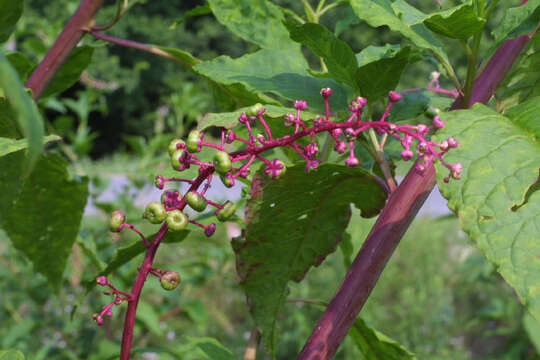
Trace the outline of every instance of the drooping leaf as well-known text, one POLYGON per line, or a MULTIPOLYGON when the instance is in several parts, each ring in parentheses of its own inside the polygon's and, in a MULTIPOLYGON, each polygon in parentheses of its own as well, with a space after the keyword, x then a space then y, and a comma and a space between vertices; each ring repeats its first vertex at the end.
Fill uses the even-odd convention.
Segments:
POLYGON ((350 3, 356 15, 367 23, 372 27, 387 26, 392 30, 400 33, 420 48, 431 50, 440 60, 448 63, 448 58, 440 41, 425 26, 422 22, 428 16, 402 0, 393 1, 389 0, 351 0, 350 3))
MULTIPOLYGON (((210 127, 222 127, 228 129, 232 129, 238 125, 238 119, 241 114, 246 112, 250 107, 244 107, 233 112, 221 113, 207 113, 198 123, 197 130, 204 130, 210 127)), ((265 105, 266 110, 265 117, 282 120, 284 115, 290 112, 296 114, 296 110, 292 108, 288 108, 271 105, 265 105)), ((318 115, 303 110, 302 115, 302 120, 309 120, 314 118, 318 115)))
POLYGON ((7 41, 22 13, 23 12, 24 4, 23 0, 0 0, 0 44, 7 41))
POLYGON ((19 176, 24 155, 20 151, 0 157, 0 204, 0 224, 10 239, 14 246, 28 257, 34 265, 34 269, 46 276, 50 284, 57 289, 62 282, 62 275, 69 255, 78 232, 84 208, 88 195, 88 179, 71 178, 67 171, 67 162, 61 157, 57 155, 42 156, 37 163, 34 171, 23 183, 19 176))
MULTIPOLYGON (((14 152, 28 148, 28 143, 27 139, 16 140, 8 138, 0 137, 0 157, 8 154, 14 152)), ((57 141, 61 140, 61 137, 57 135, 49 135, 44 138, 44 144, 52 141, 57 141)))
POLYGON ((217 20, 224 25, 232 32, 247 41, 258 45, 262 48, 269 49, 277 49, 298 50, 298 45, 291 41, 288 32, 283 23, 284 17, 279 7, 266 0, 207 0, 217 20))
POLYGON ((35 65, 29 60, 26 56, 19 52, 14 52, 6 55, 6 57, 13 67, 17 72, 22 82, 26 82, 31 73, 31 72, 35 65))
POLYGON ((517 6, 506 10, 504 13, 504 17, 498 25, 493 29, 492 34, 495 39, 494 47, 496 47, 505 40, 509 38, 514 38, 520 35, 528 34, 536 28, 540 19, 540 0, 528 0, 526 4, 517 6))
POLYGON ((63 92, 69 88, 78 81, 82 73, 89 65, 91 61, 94 49, 93 47, 87 46, 81 46, 75 48, 51 81, 41 96, 42 98, 63 92))
POLYGON ((192 9, 185 12, 182 17, 174 22, 170 27, 170 29, 174 29, 179 26, 186 20, 192 17, 193 17, 210 14, 212 13, 212 11, 207 3, 203 5, 199 5, 192 9))
POLYGON ((244 84, 249 91, 266 91, 274 93, 290 100, 307 100, 309 109, 324 110, 324 103, 319 91, 325 87, 333 88, 333 94, 329 101, 334 110, 346 109, 347 103, 347 89, 331 79, 323 79, 311 76, 306 70, 309 66, 299 51, 279 50, 261 50, 253 54, 245 55, 237 59, 232 59, 227 56, 221 56, 209 61, 204 62, 195 66, 195 70, 219 83, 227 85, 238 83, 244 84))
POLYGON ((16 350, 0 350, 0 360, 24 360, 25 358, 24 354, 20 351, 16 350))
POLYGON ((483 29, 486 21, 483 19, 477 16, 472 2, 467 2, 447 10, 434 13, 425 18, 423 22, 425 26, 434 32, 450 38, 457 39, 465 41, 483 29))
POLYGON ((217 340, 213 338, 207 337, 195 337, 185 336, 189 343, 195 345, 199 348, 206 354, 208 359, 213 360, 234 360, 236 359, 232 352, 217 340))
POLYGON ((300 26, 287 22, 287 27, 290 33, 291 39, 308 47, 317 55, 323 59, 328 69, 329 75, 335 80, 356 89, 356 83, 354 77, 355 72, 358 66, 354 53, 348 44, 339 39, 323 25, 312 23, 307 23, 300 26))
MULTIPOLYGON (((435 142, 450 136, 457 138, 461 145, 447 154, 444 159, 450 163, 461 162, 464 168, 461 180, 452 180, 447 184, 441 180, 449 172, 438 163, 437 170, 437 178, 442 193, 449 201, 448 206, 458 214, 462 228, 477 244, 489 261, 493 263, 501 275, 515 290, 523 304, 538 320, 540 316, 540 245, 538 238, 540 223, 540 193, 538 183, 540 167, 540 145, 537 140, 537 134, 506 117, 478 103, 471 110, 453 111, 442 115, 447 125, 436 137, 435 142)), ((536 112, 540 111, 540 103, 536 102, 536 112)), ((519 109, 514 109, 515 113, 519 113, 519 109)))
POLYGON ((321 165, 317 170, 307 173, 303 164, 289 168, 283 178, 278 180, 269 180, 260 172, 253 181, 251 198, 248 202, 246 213, 248 224, 244 240, 237 239, 232 243, 236 256, 237 270, 248 300, 255 323, 261 329, 266 346, 273 352, 278 339, 277 320, 287 296, 287 285, 290 280, 300 281, 311 267, 320 264, 326 256, 335 250, 343 235, 350 218, 350 203, 361 209, 362 216, 367 217, 376 215, 384 206, 386 195, 384 191, 370 174, 366 170, 331 164, 321 165))
POLYGON ((164 47, 162 46, 155 46, 155 48, 165 52, 170 55, 172 56, 178 61, 188 67, 191 67, 201 62, 202 61, 198 59, 188 52, 180 49, 164 47))
POLYGON ((376 360, 412 360, 417 358, 401 344, 378 331, 368 326, 361 318, 357 318, 352 326, 348 335, 352 338, 355 344, 361 352, 365 359, 376 360))
POLYGON ((371 45, 365 48, 360 52, 356 54, 356 57, 359 68, 360 67, 379 60, 387 58, 393 58, 402 50, 402 46, 398 44, 386 44, 382 46, 373 46, 371 45))
MULTIPOLYGON (((30 97, 24 87, 16 71, 0 50, 0 89, 2 89, 10 104, 18 124, 24 135, 28 139, 29 145, 28 150, 28 154, 23 174, 28 175, 37 161, 43 146, 43 138, 44 134, 43 121, 36 105, 30 97)), ((4 111, 5 107, 0 110, 4 111)))
POLYGON ((410 52, 410 47, 406 46, 392 56, 388 56, 379 60, 371 62, 358 68, 356 75, 356 79, 361 95, 367 98, 371 101, 387 96, 389 91, 394 90, 398 84, 402 73, 408 63, 410 52))

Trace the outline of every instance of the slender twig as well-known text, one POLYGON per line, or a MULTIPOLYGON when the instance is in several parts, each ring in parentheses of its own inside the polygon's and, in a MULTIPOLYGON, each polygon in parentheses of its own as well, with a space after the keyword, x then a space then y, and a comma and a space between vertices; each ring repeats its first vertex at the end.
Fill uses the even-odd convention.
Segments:
POLYGON ((102 4, 104 0, 82 0, 74 15, 70 19, 57 39, 50 50, 47 53, 45 57, 36 68, 26 83, 26 87, 32 90, 33 99, 38 99, 41 95, 56 73, 83 36, 85 32, 81 29, 92 26, 95 15, 102 4))
POLYGON ((91 28, 96 31, 102 31, 110 28, 113 26, 121 19, 128 9, 129 1, 127 0, 117 0, 117 11, 114 18, 108 23, 103 25, 95 25, 91 28))
MULTIPOLYGON (((421 206, 435 185, 435 172, 433 164, 426 169, 426 173, 422 176, 410 171, 395 192, 392 194, 346 275, 341 285, 304 346, 297 359, 302 360, 328 359, 332 358, 361 310, 393 252, 421 206)), ((531 36, 526 34, 515 39, 508 40, 499 48, 477 80, 471 98, 471 104, 478 102, 487 103, 510 69, 531 36)), ((460 107, 460 98, 454 104, 452 108, 456 109, 460 107)))

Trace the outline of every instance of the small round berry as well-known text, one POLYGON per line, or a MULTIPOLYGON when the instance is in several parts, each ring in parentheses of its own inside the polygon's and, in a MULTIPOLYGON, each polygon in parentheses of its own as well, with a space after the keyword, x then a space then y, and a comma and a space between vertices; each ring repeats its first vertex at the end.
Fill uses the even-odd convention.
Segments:
POLYGON ((239 117, 238 120, 240 123, 245 124, 248 120, 248 115, 247 117, 246 113, 242 113, 239 117))
POLYGON ((168 150, 169 154, 171 155, 176 151, 179 149, 181 149, 185 148, 185 143, 183 140, 179 139, 174 139, 169 143, 168 150))
POLYGON ((286 126, 290 126, 294 123, 296 119, 295 115, 291 113, 288 113, 284 115, 284 125, 286 126))
POLYGON ((440 111, 438 108, 432 107, 428 107, 425 111, 424 115, 429 118, 432 119, 440 113, 440 111))
POLYGON ((209 237, 213 235, 215 233, 216 227, 214 223, 213 223, 211 224, 210 224, 206 227, 205 232, 204 232, 207 237, 209 237))
POLYGON ((447 139, 448 145, 451 148, 457 148, 459 146, 459 142, 454 138, 449 138, 447 139))
POLYGON ((154 224, 158 224, 163 222, 167 216, 167 212, 164 206, 161 202, 154 201, 149 203, 146 207, 144 215, 150 222, 154 224))
POLYGON ((197 130, 193 130, 189 133, 186 145, 187 150, 191 153, 194 153, 199 151, 199 143, 201 136, 201 132, 197 130))
POLYGON ((191 208, 199 212, 201 212, 205 210, 207 205, 207 203, 204 197, 197 193, 192 191, 191 191, 187 193, 185 197, 187 202, 191 208))
POLYGON ((388 96, 389 101, 393 102, 397 102, 401 100, 402 99, 402 95, 396 92, 392 91, 391 90, 388 96))
POLYGON ((337 141, 334 146, 334 150, 340 154, 342 154, 346 152, 347 148, 348 148, 346 143, 342 141, 337 141))
POLYGON ((223 208, 216 211, 216 215, 219 221, 224 222, 226 221, 235 213, 236 209, 236 204, 228 201, 224 204, 223 208))
POLYGON ((229 130, 226 135, 226 142, 227 144, 231 144, 236 139, 236 135, 233 130, 229 130))
POLYGON ((181 166, 183 165, 181 159, 182 159, 184 155, 184 150, 182 149, 178 149, 180 150, 176 150, 171 156, 171 166, 176 170, 178 170, 183 167, 181 166))
POLYGON ((355 130, 352 128, 347 128, 345 131, 345 136, 347 140, 348 141, 352 141, 356 140, 357 136, 356 137, 355 130))
POLYGON ((343 135, 343 130, 341 128, 337 128, 333 130, 332 129, 332 134, 334 138, 338 138, 343 135))
POLYGON ((265 109, 263 105, 259 103, 257 103, 249 108, 246 112, 246 115, 249 116, 256 116, 260 113, 258 112, 264 112, 265 109))
POLYGON ((294 108, 298 110, 303 110, 307 108, 307 102, 302 100, 295 100, 293 104, 294 108))
POLYGON ((423 124, 416 125, 417 133, 422 136, 426 134, 428 130, 428 128, 427 126, 423 124))
POLYGON ((463 168, 461 163, 457 163, 451 166, 451 174, 452 178, 456 179, 460 179, 463 168))
POLYGON ((163 176, 159 175, 158 174, 155 178, 154 182, 155 186, 159 189, 163 189, 164 185, 164 180, 163 176))
POLYGON ((162 288, 168 291, 175 290, 173 289, 177 288, 181 281, 181 277, 180 276, 177 272, 171 271, 166 271, 161 277, 161 281, 160 281, 162 288))
POLYGON ((234 186, 235 182, 235 180, 234 179, 229 177, 225 175, 220 175, 220 178, 225 187, 230 188, 234 186))
POLYGON ((423 154, 426 151, 427 147, 427 143, 425 142, 420 142, 417 146, 417 150, 419 154, 423 154))
POLYGON ((433 119, 433 124, 435 128, 440 129, 444 127, 446 125, 444 121, 438 116, 434 116, 433 119))
POLYGON ((174 231, 179 231, 184 230, 187 226, 189 222, 188 216, 184 214, 181 210, 176 209, 171 211, 167 214, 166 220, 169 230, 174 231))
POLYGON ((107 316, 112 317, 113 315, 112 311, 109 310, 106 314, 107 316))
POLYGON ((96 281, 99 285, 104 286, 107 284, 107 280, 106 276, 100 276, 96 278, 96 281))
POLYGON ((120 226, 124 224, 126 219, 126 214, 119 210, 115 210, 111 215, 111 216, 109 224, 109 230, 112 232, 119 232, 120 230, 120 226))
POLYGON ((410 160, 414 155, 412 151, 407 149, 408 150, 403 150, 400 155, 403 160, 406 161, 410 160))
POLYGON ((417 164, 415 167, 415 171, 419 174, 423 174, 424 173, 426 169, 425 165, 421 164, 417 164))
POLYGON ((446 151, 449 147, 449 145, 447 141, 445 140, 441 142, 440 147, 440 148, 442 151, 446 151))
POLYGON ((328 99, 332 94, 332 89, 330 88, 325 88, 321 89, 321 96, 326 99, 328 99))
POLYGON ((232 164, 229 154, 223 151, 219 151, 214 154, 213 162, 215 169, 218 173, 223 175, 230 171, 232 164))
POLYGON ((359 159, 355 157, 348 157, 345 162, 347 166, 349 166, 351 167, 359 165, 359 159))

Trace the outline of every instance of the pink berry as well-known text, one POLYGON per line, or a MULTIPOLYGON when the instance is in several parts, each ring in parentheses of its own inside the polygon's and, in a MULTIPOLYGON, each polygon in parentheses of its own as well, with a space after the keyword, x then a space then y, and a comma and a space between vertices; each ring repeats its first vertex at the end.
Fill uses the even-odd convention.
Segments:
POLYGON ((337 141, 334 146, 334 150, 340 154, 344 154, 347 149, 347 145, 346 143, 342 141, 337 141))
POLYGON ((448 145, 451 148, 457 148, 459 146, 459 142, 454 138, 449 138, 447 139, 448 145))
POLYGON ((323 98, 328 99, 332 94, 332 89, 330 88, 325 88, 321 89, 321 94, 323 98))
POLYGON ((406 161, 410 160, 413 156, 414 155, 412 151, 410 150, 405 150, 401 152, 401 158, 405 161, 406 161))
POLYGON ((401 100, 402 96, 402 95, 396 92, 392 91, 391 91, 388 96, 388 99, 392 102, 397 102, 401 100))
POLYGON ((433 119, 433 124, 435 128, 440 129, 444 127, 445 126, 445 122, 443 121, 442 120, 439 116, 435 116, 433 119))
POLYGON ((345 162, 347 166, 349 166, 351 167, 359 165, 359 161, 358 158, 354 157, 348 157, 345 162))
POLYGON ((307 108, 307 102, 302 100, 295 100, 293 104, 294 108, 296 108, 298 110, 303 110, 307 108))
POLYGON ((107 278, 105 276, 101 276, 96 278, 96 281, 99 285, 104 286, 107 284, 107 278))

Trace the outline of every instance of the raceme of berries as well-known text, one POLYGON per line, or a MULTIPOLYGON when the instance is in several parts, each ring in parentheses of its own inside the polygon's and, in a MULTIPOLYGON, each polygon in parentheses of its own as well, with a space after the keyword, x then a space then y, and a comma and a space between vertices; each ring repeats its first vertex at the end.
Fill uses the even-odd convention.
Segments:
MULTIPOLYGON (((349 109, 351 113, 345 121, 332 120, 329 102, 333 90, 325 88, 320 91, 325 105, 325 114, 317 116, 309 123, 302 118, 302 113, 308 106, 306 101, 298 100, 293 103, 296 112, 284 114, 284 126, 293 128, 289 135, 275 138, 264 117, 266 110, 262 104, 253 105, 237 119, 247 130, 248 138, 243 138, 232 130, 221 129, 221 142, 217 144, 205 141, 203 132, 196 130, 190 132, 186 141, 175 139, 170 142, 168 150, 173 169, 181 172, 193 166, 199 167, 196 179, 166 178, 161 175, 155 177, 154 184, 159 189, 164 189, 167 182, 182 182, 190 185, 184 195, 177 190, 164 190, 160 202, 154 201, 147 205, 143 217, 155 224, 166 223, 166 230, 179 231, 186 229, 190 223, 203 229, 205 235, 211 237, 216 229, 216 224, 203 225, 188 217, 183 211, 187 205, 197 212, 204 212, 209 206, 216 208, 214 212, 217 219, 222 222, 229 220, 235 213, 237 205, 230 201, 220 204, 207 198, 206 194, 216 174, 226 187, 234 187, 237 178, 247 178, 256 159, 264 164, 264 173, 271 178, 280 178, 286 171, 286 164, 278 158, 268 159, 265 154, 274 148, 283 147, 294 149, 305 161, 308 172, 319 167, 320 147, 315 135, 326 132, 334 142, 333 149, 340 154, 348 153, 345 164, 352 167, 360 163, 354 152, 355 142, 362 132, 373 128, 380 135, 390 136, 400 141, 403 148, 401 158, 406 161, 410 160, 416 155, 418 160, 414 168, 417 173, 423 174, 436 158, 451 172, 443 181, 448 182, 450 178, 460 179, 463 166, 459 163, 451 165, 443 160, 444 153, 460 145, 456 139, 450 137, 438 144, 425 138, 430 131, 436 131, 445 126, 436 109, 428 108, 424 114, 432 120, 432 125, 399 125, 387 121, 391 107, 403 97, 397 92, 389 92, 386 110, 378 121, 362 121, 362 112, 368 100, 359 96, 351 102, 349 109), (205 147, 215 150, 212 162, 201 161, 196 155, 205 147), (241 149, 228 152, 224 145, 234 143, 241 145, 241 149), (255 123, 261 124, 264 134, 256 133, 255 123), (307 137, 309 144, 299 142, 307 137)), ((113 301, 98 314, 93 317, 100 326, 103 322, 103 315, 112 316, 111 307, 130 300, 130 295, 117 290, 102 276, 95 279, 99 284, 113 289, 105 293, 115 296, 113 301)), ((125 214, 116 210, 111 217, 109 227, 111 231, 118 232, 125 228, 129 228, 139 235, 146 248, 153 246, 134 225, 127 223, 125 214)), ((170 291, 180 284, 180 275, 175 272, 152 269, 148 272, 159 278, 163 288, 170 291)))

